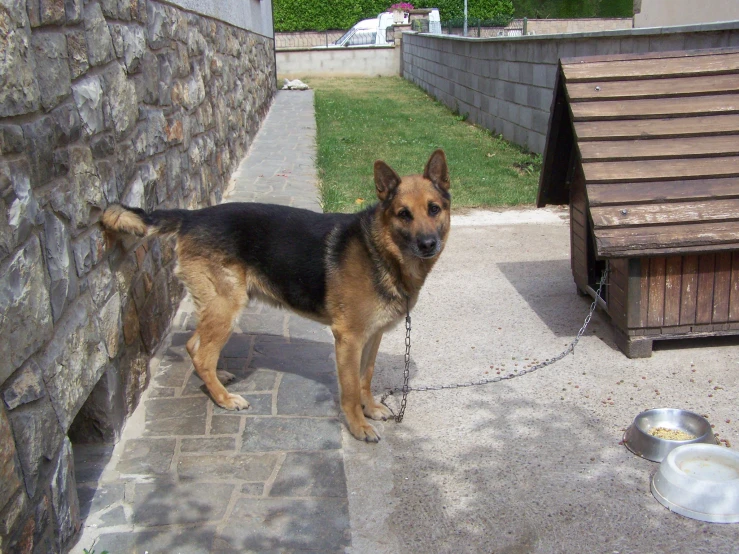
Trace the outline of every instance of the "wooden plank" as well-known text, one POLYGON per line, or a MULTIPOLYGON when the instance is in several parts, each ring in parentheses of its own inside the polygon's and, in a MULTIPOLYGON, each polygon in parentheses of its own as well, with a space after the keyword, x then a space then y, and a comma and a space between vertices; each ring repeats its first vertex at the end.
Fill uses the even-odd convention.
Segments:
POLYGON ((686 118, 663 118, 644 120, 612 120, 575 122, 574 129, 579 142, 590 140, 610 140, 621 139, 686 137, 726 134, 735 134, 739 128, 739 114, 702 116, 686 118))
POLYGON ((625 298, 626 284, 628 281, 626 278, 622 283, 613 278, 615 277, 616 273, 612 271, 609 276, 608 282, 609 294, 613 294, 614 298, 621 298, 622 303, 625 298))
POLYGON ((606 227, 619 227, 645 225, 692 223, 712 221, 739 221, 739 198, 726 200, 713 200, 698 202, 668 203, 656 203, 624 206, 612 205, 591 208, 591 216, 595 229, 606 227))
POLYGON ((696 303, 696 324, 707 324, 711 322, 713 311, 713 303, 715 258, 715 254, 706 254, 699 257, 697 298, 696 303))
POLYGON ((577 163, 577 159, 576 148, 571 149, 572 161, 571 163, 575 165, 574 170, 572 173, 569 200, 570 204, 575 206, 583 212, 587 212, 587 201, 584 174, 583 175, 581 164, 577 163))
POLYGON ((649 312, 649 259, 643 257, 641 267, 641 280, 639 284, 639 293, 642 305, 639 308, 639 327, 647 327, 647 320, 649 312))
POLYGON ((674 58, 684 58, 698 56, 709 56, 727 54, 739 52, 739 47, 718 47, 713 48, 656 52, 629 53, 571 57, 565 57, 560 59, 561 65, 569 65, 586 63, 637 60, 674 58))
POLYGON ((585 246, 587 243, 587 233, 586 228, 580 225, 573 221, 573 225, 571 227, 573 240, 585 251, 585 246))
POLYGON ((641 272, 642 258, 627 258, 628 285, 626 291, 626 325, 628 329, 636 329, 646 327, 646 317, 648 305, 648 280, 644 287, 641 272))
POLYGON ((626 277, 628 276, 628 258, 617 258, 616 259, 612 259, 609 263, 612 270, 621 274, 626 277))
POLYGON ((570 83, 567 87, 567 95, 571 102, 592 100, 591 101, 644 98, 681 97, 715 93, 739 92, 739 74, 714 75, 710 78, 700 77, 689 77, 657 79, 638 81, 600 81, 576 83, 570 83))
POLYGON ((735 178, 721 178, 717 179, 701 179, 689 180, 615 183, 607 184, 587 184, 587 191, 588 199, 591 207, 618 204, 624 205, 651 202, 657 202, 666 203, 671 202, 694 201, 716 198, 739 198, 739 181, 735 178))
POLYGON ((573 255, 584 262, 588 261, 587 260, 587 255, 585 246, 585 242, 582 237, 576 236, 572 242, 573 255))
POLYGON ((610 269, 609 284, 619 287, 625 291, 628 286, 628 276, 621 272, 616 269, 611 260, 610 269))
POLYGON ((583 228, 574 229, 573 227, 571 239, 573 245, 580 249, 582 252, 586 252, 587 234, 583 228))
POLYGON ((597 259, 605 259, 615 255, 619 257, 632 255, 643 256, 665 256, 676 255, 699 254, 709 251, 718 253, 719 252, 733 251, 739 249, 739 241, 736 242, 723 244, 713 244, 708 247, 706 245, 692 246, 665 247, 653 248, 646 247, 636 250, 616 250, 618 249, 609 250, 597 254, 597 259))
POLYGON ((665 285, 666 259, 663 257, 654 257, 649 259, 649 275, 647 323, 649 327, 658 327, 663 325, 665 302, 665 285))
POLYGON ((618 257, 640 255, 691 253, 698 251, 714 250, 712 251, 739 249, 739 225, 734 222, 673 225, 617 228, 602 228, 595 231, 597 255, 601 257, 618 257))
POLYGON ((585 121, 616 119, 644 119, 664 117, 699 116, 704 116, 716 114, 730 114, 739 112, 739 94, 722 94, 693 97, 689 99, 677 98, 623 100, 592 102, 574 102, 569 105, 574 122, 585 121))
POLYGON ((601 79, 610 80, 620 80, 686 76, 712 75, 735 72, 739 70, 739 53, 726 53, 713 56, 695 56, 680 58, 669 58, 665 57, 654 59, 597 62, 589 63, 562 64, 562 68, 567 84, 580 81, 601 79))
POLYGON ((609 283, 613 284, 613 290, 609 292, 609 302, 608 300, 609 311, 619 315, 615 316, 617 326, 623 329, 628 329, 628 318, 629 292, 628 259, 622 258, 608 260, 611 273, 609 277, 609 283))
POLYGON ((718 323, 728 322, 731 279, 731 271, 732 257, 731 253, 721 253, 716 255, 713 307, 712 323, 718 323))
POLYGON ((646 139, 607 141, 595 141, 583 142, 579 144, 580 155, 583 162, 594 161, 614 161, 624 159, 632 160, 690 158, 713 156, 739 155, 739 129, 738 134, 701 137, 686 137, 666 139, 646 139))
POLYGON ((682 258, 679 255, 666 258, 665 279, 664 318, 663 325, 679 325, 680 307, 681 279, 682 258))
POLYGON ((571 206, 572 207, 571 211, 572 221, 576 223, 584 228, 587 224, 587 218, 586 214, 573 203, 571 206))
POLYGON ((698 256, 693 255, 683 256, 681 286, 681 297, 680 316, 679 325, 689 325, 695 323, 696 309, 698 270, 698 256))
POLYGON ((647 336, 652 339, 657 340, 668 340, 683 339, 702 338, 739 335, 738 330, 732 330, 730 324, 706 324, 708 325, 693 326, 692 329, 686 330, 681 327, 663 327, 656 329, 644 329, 642 333, 634 332, 633 336, 647 336))
POLYGON ((732 269, 731 274, 730 295, 729 316, 729 320, 733 322, 739 322, 739 251, 732 253, 732 269))
POLYGON ((584 209, 577 206, 574 202, 570 204, 570 218, 572 222, 576 223, 582 227, 586 226, 588 222, 587 216, 584 209))
POLYGON ((729 156, 725 157, 688 159, 645 161, 602 162, 591 162, 583 164, 586 180, 588 184, 599 182, 605 183, 612 182, 647 181, 693 178, 732 177, 739 176, 739 156, 729 156))
POLYGON ((623 295, 616 295, 611 290, 608 294, 608 298, 607 302, 609 314, 618 328, 626 328, 626 308, 621 300, 625 298, 623 295))
POLYGON ((587 285, 587 254, 578 246, 573 243, 572 252, 571 268, 575 274, 582 275, 584 280, 584 285, 587 285))

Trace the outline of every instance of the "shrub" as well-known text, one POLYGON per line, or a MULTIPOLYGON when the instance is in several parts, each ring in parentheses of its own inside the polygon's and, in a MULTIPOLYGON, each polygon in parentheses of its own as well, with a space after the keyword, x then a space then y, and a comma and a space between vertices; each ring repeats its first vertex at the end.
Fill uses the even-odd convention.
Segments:
POLYGON ((274 25, 276 32, 339 30, 348 29, 361 20, 377 16, 381 12, 386 11, 392 2, 388 0, 333 0, 329 2, 318 0, 273 0, 274 25))
MULTIPOLYGON (((503 25, 507 24, 511 19, 514 11, 512 0, 472 0, 468 2, 468 19, 473 19, 504 21, 503 25)), ((454 19, 462 19, 464 15, 464 5, 463 0, 421 0, 414 4, 417 8, 424 7, 435 7, 439 9, 441 21, 446 21, 454 19)))
MULTIPOLYGON (((339 29, 343 30, 348 29, 361 20, 374 17, 386 10, 395 2, 391 0, 333 0, 329 2, 318 0, 273 0, 274 24, 276 32, 316 31, 339 29)), ((468 18, 502 21, 508 22, 513 14, 512 0, 475 0, 469 2, 468 18)), ((417 8, 439 8, 442 21, 463 17, 463 0, 414 0, 413 5, 417 8)))

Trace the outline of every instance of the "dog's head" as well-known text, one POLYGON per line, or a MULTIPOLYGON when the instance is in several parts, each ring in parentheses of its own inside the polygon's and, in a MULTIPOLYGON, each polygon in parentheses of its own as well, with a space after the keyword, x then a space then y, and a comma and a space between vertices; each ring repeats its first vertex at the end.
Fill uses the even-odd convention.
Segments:
POLYGON ((405 254, 410 254, 418 258, 431 259, 437 257, 444 246, 450 225, 450 215, 451 197, 449 192, 450 184, 446 157, 442 149, 438 149, 429 158, 422 175, 413 175, 400 178, 395 171, 382 161, 376 161, 374 165, 374 178, 385 227, 390 234, 393 242, 405 254))

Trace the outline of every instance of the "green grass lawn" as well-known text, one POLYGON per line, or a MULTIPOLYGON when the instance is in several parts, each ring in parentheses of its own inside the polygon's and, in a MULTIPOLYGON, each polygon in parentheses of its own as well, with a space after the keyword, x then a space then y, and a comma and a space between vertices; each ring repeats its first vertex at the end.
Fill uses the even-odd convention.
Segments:
POLYGON ((401 175, 421 172, 431 153, 437 148, 444 148, 451 173, 453 208, 514 206, 534 203, 537 189, 541 159, 483 129, 466 123, 463 115, 455 114, 410 83, 398 77, 380 78, 311 78, 305 79, 315 90, 318 154, 317 163, 321 185, 322 204, 325 211, 356 211, 374 201, 373 164, 376 159, 383 159, 401 175))

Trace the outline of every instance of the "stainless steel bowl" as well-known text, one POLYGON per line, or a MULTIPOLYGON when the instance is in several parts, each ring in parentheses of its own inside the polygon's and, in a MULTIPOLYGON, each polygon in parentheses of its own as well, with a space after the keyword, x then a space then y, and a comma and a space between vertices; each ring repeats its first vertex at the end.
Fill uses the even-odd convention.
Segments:
POLYGON ((624 435, 624 443, 629 450, 635 454, 651 461, 660 462, 675 448, 684 444, 699 443, 716 444, 715 438, 709 422, 701 416, 687 410, 663 408, 644 411, 637 416, 624 435), (688 440, 669 440, 652 436, 649 431, 660 427, 684 432, 695 436, 696 438, 688 440))

